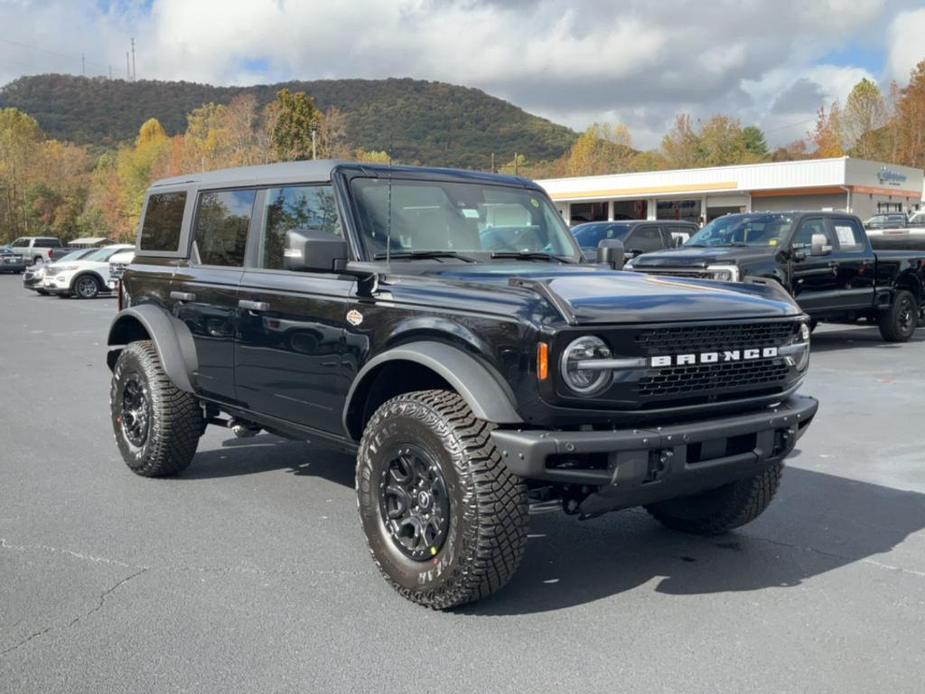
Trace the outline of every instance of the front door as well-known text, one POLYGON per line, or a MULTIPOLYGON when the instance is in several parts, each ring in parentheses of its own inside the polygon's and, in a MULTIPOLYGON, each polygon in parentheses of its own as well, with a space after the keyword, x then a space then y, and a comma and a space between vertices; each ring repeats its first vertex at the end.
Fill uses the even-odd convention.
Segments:
POLYGON ((836 265, 837 282, 839 294, 837 304, 840 308, 847 310, 870 308, 874 301, 875 258, 865 239, 865 233, 859 221, 851 217, 832 217, 830 221, 832 226, 836 245, 832 255, 836 265))
POLYGON ((351 307, 352 280, 332 273, 294 272, 285 270, 283 262, 287 230, 312 229, 342 236, 331 185, 282 186, 262 191, 258 199, 256 242, 252 244, 249 261, 238 292, 239 313, 235 363, 238 396, 244 407, 264 414, 337 434, 343 433, 341 417, 350 383, 343 362, 347 342, 346 315, 351 307))
POLYGON ((249 228, 251 224, 256 190, 204 191, 200 193, 194 213, 191 258, 189 263, 176 268, 169 295, 172 313, 186 324, 192 334, 198 365, 194 377, 202 395, 229 403, 237 403, 234 367, 234 344, 238 315, 238 287, 244 272, 244 262, 249 228))
POLYGON ((833 256, 835 245, 832 234, 823 217, 809 217, 802 220, 791 241, 793 253, 791 281, 793 293, 801 308, 810 313, 836 308, 838 283, 837 274, 837 262, 833 256), (812 237, 817 234, 825 236, 830 253, 822 255, 811 255, 812 237))

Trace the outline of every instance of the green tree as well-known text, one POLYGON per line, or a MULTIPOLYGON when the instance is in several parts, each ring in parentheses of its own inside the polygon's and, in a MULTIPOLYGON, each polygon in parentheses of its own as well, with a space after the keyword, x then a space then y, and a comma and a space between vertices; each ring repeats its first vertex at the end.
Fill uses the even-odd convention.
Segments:
POLYGON ((277 94, 277 99, 268 108, 269 137, 277 160, 284 161, 307 159, 312 158, 312 133, 316 133, 316 140, 322 124, 322 116, 311 98, 303 92, 291 92, 287 89, 282 89, 277 94))
POLYGON ((767 159, 770 155, 770 151, 763 131, 757 126, 752 125, 744 128, 742 132, 745 140, 745 147, 748 152, 761 159, 767 159))

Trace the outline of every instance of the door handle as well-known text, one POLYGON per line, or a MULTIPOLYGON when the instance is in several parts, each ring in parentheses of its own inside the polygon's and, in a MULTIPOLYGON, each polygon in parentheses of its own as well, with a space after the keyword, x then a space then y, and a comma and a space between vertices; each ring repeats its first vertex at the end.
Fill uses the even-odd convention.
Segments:
POLYGON ((243 309, 259 312, 267 312, 270 308, 269 303, 265 302, 242 299, 238 301, 238 306, 243 309))
POLYGON ((171 291, 169 295, 171 299, 179 301, 188 302, 194 302, 197 296, 193 293, 177 291, 171 291))

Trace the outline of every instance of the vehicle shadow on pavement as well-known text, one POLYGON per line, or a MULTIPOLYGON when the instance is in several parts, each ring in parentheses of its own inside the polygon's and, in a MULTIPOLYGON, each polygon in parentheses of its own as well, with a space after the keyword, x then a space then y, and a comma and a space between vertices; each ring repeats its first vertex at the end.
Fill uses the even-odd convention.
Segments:
POLYGON ((352 489, 355 483, 354 470, 354 457, 346 453, 316 444, 289 440, 267 434, 260 434, 250 438, 239 439, 233 438, 223 441, 221 448, 201 451, 195 457, 192 464, 179 478, 185 480, 208 479, 256 474, 274 470, 288 469, 292 474, 319 477, 352 489))
MULTIPOLYGON (((847 327, 843 329, 835 330, 815 331, 811 338, 812 353, 819 353, 844 349, 872 348, 881 349, 902 349, 905 343, 892 343, 884 341, 877 327, 872 326, 868 327, 847 327)), ((925 326, 922 326, 910 340, 908 344, 925 342, 925 326)))
POLYGON ((671 595, 694 595, 794 587, 809 579, 856 562, 869 562, 874 570, 902 570, 890 564, 891 559, 876 559, 925 526, 925 496, 798 468, 788 468, 777 500, 759 520, 732 533, 710 538, 689 536, 664 529, 639 508, 584 522, 558 515, 532 517, 526 558, 508 586, 490 599, 460 608, 461 615, 507 615, 536 613, 576 606, 604 599, 653 581, 656 592, 671 595))

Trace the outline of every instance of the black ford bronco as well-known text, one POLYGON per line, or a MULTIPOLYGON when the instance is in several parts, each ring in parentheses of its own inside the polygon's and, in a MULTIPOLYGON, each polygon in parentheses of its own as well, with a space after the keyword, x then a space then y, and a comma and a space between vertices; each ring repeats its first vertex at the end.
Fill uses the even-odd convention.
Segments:
POLYGON ((580 251, 542 188, 523 179, 460 171, 317 161, 220 171, 159 181, 148 191, 134 259, 121 280, 120 309, 108 333, 112 428, 121 454, 131 470, 146 477, 178 474, 190 464, 206 424, 231 427, 241 436, 264 430, 288 438, 326 442, 356 452, 356 487, 360 517, 373 558, 387 581, 408 599, 444 609, 488 596, 509 581, 524 554, 529 511, 556 508, 585 517, 640 505, 670 528, 696 533, 719 533, 749 522, 766 508, 777 489, 784 460, 814 418, 817 401, 796 394, 810 361, 807 318, 783 290, 769 286, 668 279, 580 264, 580 251))

